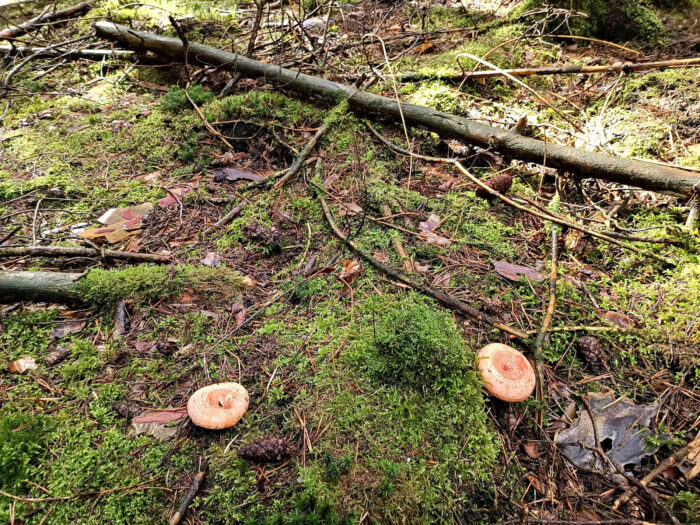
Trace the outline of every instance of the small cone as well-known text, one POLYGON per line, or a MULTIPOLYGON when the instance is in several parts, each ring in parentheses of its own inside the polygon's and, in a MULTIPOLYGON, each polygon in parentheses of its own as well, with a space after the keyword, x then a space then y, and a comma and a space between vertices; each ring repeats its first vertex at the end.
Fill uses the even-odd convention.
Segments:
POLYGON ((249 461, 260 463, 267 463, 281 461, 289 457, 289 448, 287 442, 282 439, 272 437, 254 441, 247 445, 241 447, 238 451, 238 456, 249 461))
POLYGON ((603 356, 599 341, 593 336, 587 335, 580 338, 578 342, 578 349, 581 356, 584 361, 590 364, 594 367, 599 367, 602 363, 603 356))
MULTIPOLYGON (((512 182, 512 177, 509 173, 504 173, 493 177, 484 182, 485 184, 492 189, 504 195, 511 188, 512 182)), ((483 188, 478 187, 475 192, 478 197, 490 200, 496 198, 483 188)))

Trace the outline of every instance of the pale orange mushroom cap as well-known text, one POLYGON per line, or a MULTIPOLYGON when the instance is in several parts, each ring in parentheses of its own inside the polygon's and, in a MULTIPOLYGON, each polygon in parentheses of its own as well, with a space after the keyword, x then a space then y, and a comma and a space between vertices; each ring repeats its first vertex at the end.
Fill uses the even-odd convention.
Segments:
POLYGON ((207 429, 224 429, 233 426, 240 420, 247 410, 249 403, 249 394, 243 386, 234 382, 228 382, 209 385, 198 390, 189 398, 187 406, 188 414, 194 424, 207 429))
POLYGON ((535 387, 536 381, 535 373, 530 363, 521 352, 507 345, 497 343, 493 343, 482 348, 477 357, 477 366, 485 384, 486 390, 496 398, 509 402, 518 402, 527 399, 532 393, 535 387))

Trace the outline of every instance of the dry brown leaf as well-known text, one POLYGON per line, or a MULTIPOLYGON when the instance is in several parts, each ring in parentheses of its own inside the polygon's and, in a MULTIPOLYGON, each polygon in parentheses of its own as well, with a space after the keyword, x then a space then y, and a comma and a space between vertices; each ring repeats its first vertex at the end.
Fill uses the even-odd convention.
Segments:
POLYGON ((236 168, 224 168, 220 169, 211 170, 215 182, 246 180, 255 181, 263 179, 262 176, 253 172, 245 170, 241 170, 236 168))
POLYGON ((54 338, 60 339, 70 334, 78 333, 85 327, 86 323, 85 321, 72 321, 68 322, 61 323, 54 328, 51 333, 50 336, 54 338))
POLYGON ((131 422, 140 423, 156 423, 163 424, 174 421, 177 421, 183 418, 187 415, 187 407, 181 407, 179 408, 169 408, 161 410, 148 410, 140 415, 133 418, 131 422))
POLYGON ((629 329, 636 328, 637 324, 634 319, 624 314, 618 312, 608 311, 602 315, 602 318, 619 327, 625 329, 629 329))
POLYGON ((689 452, 685 462, 690 464, 691 466, 689 470, 685 472, 685 478, 689 481, 695 477, 700 473, 700 432, 696 437, 689 445, 689 452))
POLYGON ((451 277, 451 273, 445 272, 441 274, 437 276, 436 276, 433 282, 433 286, 438 287, 445 287, 449 286, 451 277))
POLYGON ((169 207, 177 204, 178 200, 174 196, 181 200, 183 196, 197 188, 199 184, 199 181, 194 181, 177 188, 170 189, 168 196, 162 198, 159 202, 159 207, 164 208, 169 207))
POLYGON ((538 271, 532 268, 506 262, 494 262, 494 270, 500 275, 512 281, 519 281, 521 276, 525 276, 531 280, 537 282, 541 281, 544 277, 538 271))
POLYGON ((349 216, 353 216, 362 213, 363 209, 359 206, 353 203, 341 203, 337 206, 339 206, 338 216, 340 217, 349 216))
POLYGON ((208 252, 205 257, 200 262, 205 266, 211 267, 215 267, 219 266, 220 262, 220 257, 217 253, 213 252, 208 252))
POLYGON ((537 442, 532 440, 528 440, 522 443, 523 448, 528 456, 532 459, 536 459, 542 455, 537 449, 537 442))
POLYGON ((342 259, 341 262, 343 266, 339 277, 349 284, 353 282, 362 272, 362 269, 359 261, 357 260, 342 259))
POLYGON ((380 262, 385 263, 389 263, 390 259, 388 255, 384 252, 382 251, 378 251, 380 252, 375 252, 373 253, 373 257, 380 262))
POLYGON ((9 373, 17 373, 21 374, 28 370, 39 369, 34 358, 30 356, 24 356, 10 363, 9 368, 9 373))

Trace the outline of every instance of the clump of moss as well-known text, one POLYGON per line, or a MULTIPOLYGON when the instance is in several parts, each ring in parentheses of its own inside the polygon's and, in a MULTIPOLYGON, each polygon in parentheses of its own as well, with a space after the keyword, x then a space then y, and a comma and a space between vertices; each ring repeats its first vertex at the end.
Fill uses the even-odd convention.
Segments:
MULTIPOLYGON (((174 114, 185 109, 190 109, 190 104, 185 89, 175 86, 171 86, 166 94, 160 100, 161 107, 166 111, 174 114)), ((208 90, 199 85, 194 85, 188 88, 187 92, 194 103, 199 106, 214 99, 214 94, 208 90)))
POLYGON ((418 302, 409 301, 405 303, 395 303, 384 315, 378 328, 374 344, 376 358, 371 361, 373 375, 384 382, 415 387, 419 387, 437 382, 446 377, 464 370, 469 352, 452 318, 445 313, 418 302))
MULTIPOLYGON (((663 32, 663 27, 661 22, 654 12, 647 7, 645 0, 620 0, 612 3, 607 0, 541 0, 529 0, 513 13, 519 16, 532 9, 546 5, 567 9, 572 9, 588 16, 573 18, 570 23, 574 31, 614 41, 619 41, 636 39, 644 41, 654 41, 659 39, 663 32)), ((553 28, 561 23, 561 19, 557 19, 552 22, 553 28)))
POLYGON ((83 300, 99 309, 109 309, 118 299, 130 299, 138 303, 150 303, 182 292, 189 285, 196 291, 204 291, 229 295, 245 287, 243 276, 230 269, 187 266, 168 267, 140 265, 117 270, 96 269, 89 273, 76 284, 76 291, 83 300))

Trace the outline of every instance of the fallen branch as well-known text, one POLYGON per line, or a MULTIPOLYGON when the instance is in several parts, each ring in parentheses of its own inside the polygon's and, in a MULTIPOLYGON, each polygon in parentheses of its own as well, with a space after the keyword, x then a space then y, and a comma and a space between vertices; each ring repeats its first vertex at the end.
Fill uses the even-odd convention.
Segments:
POLYGON ((20 56, 33 55, 40 56, 44 55, 51 56, 59 56, 67 58, 79 58, 98 59, 108 58, 127 59, 135 57, 135 52, 128 50, 96 49, 66 49, 50 47, 42 47, 19 45, 4 44, 0 46, 0 52, 5 56, 20 56))
POLYGON ((490 194, 517 209, 535 216, 541 219, 571 228, 631 251, 639 255, 648 257, 668 265, 674 265, 675 262, 651 252, 646 252, 634 246, 611 237, 604 233, 589 229, 555 214, 551 211, 528 199, 530 203, 534 205, 535 209, 530 208, 515 201, 488 186, 473 175, 456 159, 433 157, 412 153, 394 144, 376 131, 371 125, 367 124, 370 130, 389 148, 402 155, 412 155, 416 158, 432 162, 451 164, 459 170, 472 182, 490 194))
POLYGON ((426 79, 457 80, 491 78, 510 75, 516 77, 571 74, 590 74, 610 72, 619 72, 630 73, 655 69, 668 68, 695 67, 700 66, 700 58, 681 59, 643 63, 627 63, 617 62, 609 65, 591 66, 567 66, 536 68, 525 68, 509 69, 498 71, 493 70, 477 71, 465 71, 453 74, 432 75, 421 73, 408 73, 396 75, 398 81, 410 81, 426 79))
POLYGON ((31 301, 67 303, 78 301, 79 297, 75 292, 75 282, 84 275, 80 273, 67 273, 20 271, 0 271, 0 302, 31 301))
POLYGON ((274 185, 274 189, 279 189, 298 172, 303 165, 305 161, 320 139, 328 129, 330 126, 330 122, 322 125, 299 153, 296 157, 293 163, 287 171, 285 175, 280 178, 274 185))
POLYGON ((188 490, 184 497, 182 499, 177 510, 169 520, 169 525, 177 525, 181 520, 190 504, 194 499, 205 476, 206 471, 199 471, 194 477, 188 490))
POLYGON ((248 202, 247 200, 242 202, 229 211, 227 214, 211 226, 206 230, 204 231, 204 235, 208 235, 217 229, 222 227, 228 224, 244 209, 248 202))
MULTIPOLYGON (((371 114, 377 117, 399 120, 402 112, 407 124, 421 127, 485 148, 491 148, 513 158, 541 164, 546 161, 547 166, 574 173, 581 177, 602 179, 654 191, 664 191, 687 197, 700 182, 700 176, 680 169, 658 166, 640 161, 616 157, 603 153, 586 151, 567 146, 556 145, 519 135, 513 132, 414 104, 399 104, 396 100, 366 92, 332 81, 304 74, 197 43, 191 42, 187 48, 188 61, 202 65, 215 66, 240 73, 245 76, 260 79, 270 84, 311 97, 319 97, 336 103, 346 98, 350 109, 362 115, 371 114)), ((94 25, 99 37, 116 41, 142 51, 150 51, 160 56, 183 61, 184 44, 178 39, 163 37, 101 20, 94 25)))
POLYGON ((170 263, 174 261, 169 255, 163 255, 102 249, 100 250, 92 248, 80 247, 50 246, 26 246, 22 247, 0 247, 0 258, 13 257, 35 256, 52 257, 98 257, 112 259, 134 260, 158 263, 170 263))
MULTIPOLYGON (((405 274, 379 261, 342 233, 335 222, 325 199, 319 194, 319 199, 324 215, 335 235, 363 258, 376 268, 397 280, 439 301, 453 309, 474 319, 485 323, 518 338, 527 339, 528 335, 524 332, 499 322, 491 317, 430 286, 418 282, 412 279, 405 274)), ((322 192, 323 187, 315 186, 322 192)))
POLYGON ((89 0, 61 10, 44 13, 23 23, 6 28, 0 31, 0 40, 15 38, 24 34, 36 26, 50 22, 70 17, 80 13, 88 8, 95 0, 89 0))

